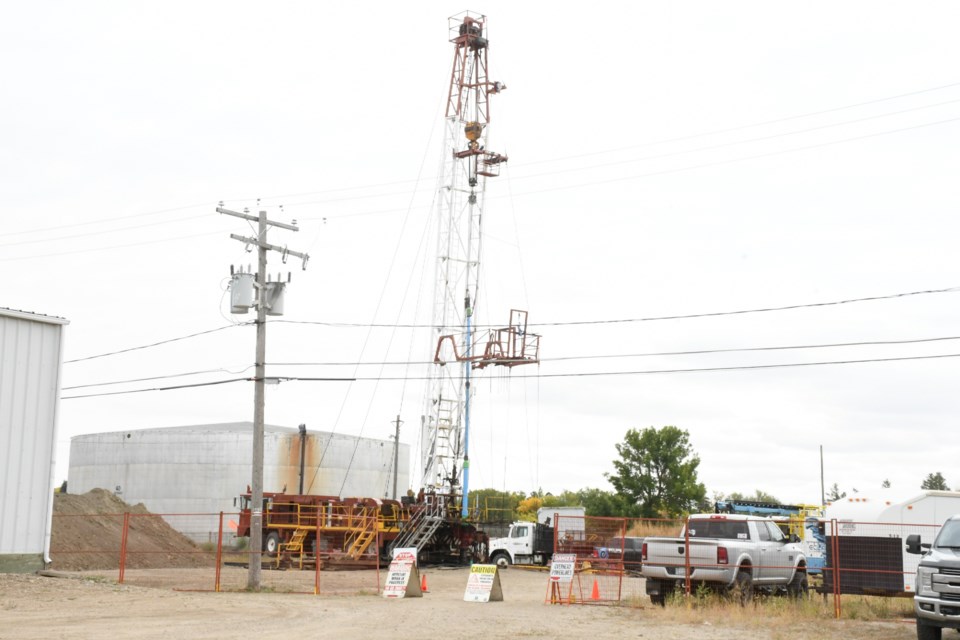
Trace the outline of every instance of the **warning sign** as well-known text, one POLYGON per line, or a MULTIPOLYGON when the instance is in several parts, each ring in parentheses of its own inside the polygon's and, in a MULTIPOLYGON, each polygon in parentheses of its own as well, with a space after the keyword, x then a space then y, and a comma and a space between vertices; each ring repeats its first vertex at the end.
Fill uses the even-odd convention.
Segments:
POLYGON ((503 597, 497 565, 483 565, 475 564, 471 568, 464 596, 464 602, 487 602, 502 601, 503 597))
POLYGON ((575 574, 576 554, 555 554, 552 558, 548 586, 549 602, 553 604, 569 604, 572 600, 572 594, 573 582, 575 574))
POLYGON ((576 560, 576 554, 555 554, 552 559, 550 574, 550 581, 562 584, 571 583, 573 579, 576 560))
POLYGON ((388 598, 422 597, 422 591, 416 559, 417 552, 416 548, 394 549, 394 557, 390 565, 382 596, 388 598))

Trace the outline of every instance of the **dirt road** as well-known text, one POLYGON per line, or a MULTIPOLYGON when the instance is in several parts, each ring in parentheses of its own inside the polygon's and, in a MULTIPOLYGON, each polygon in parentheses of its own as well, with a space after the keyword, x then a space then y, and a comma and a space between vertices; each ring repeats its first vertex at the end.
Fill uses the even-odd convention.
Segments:
MULTIPOLYGON (((323 577, 327 595, 280 593, 280 589, 312 590, 312 572, 264 572, 264 583, 271 593, 174 591, 169 584, 188 585, 191 569, 129 572, 124 585, 116 584, 116 572, 90 572, 58 578, 0 574, 0 640, 92 639, 137 640, 160 638, 172 640, 256 638, 260 640, 306 638, 419 640, 473 638, 635 638, 673 640, 677 638, 819 640, 830 638, 884 640, 906 640, 916 637, 910 621, 875 622, 841 621, 749 608, 741 611, 691 610, 679 605, 665 608, 544 604, 546 576, 514 568, 500 573, 505 601, 485 604, 462 601, 468 575, 467 569, 427 571, 429 592, 421 598, 388 600, 378 596, 374 572, 341 572, 323 577)), ((227 567, 224 578, 225 588, 243 588, 245 570, 227 567)), ((198 572, 197 588, 210 588, 209 572, 198 572)))

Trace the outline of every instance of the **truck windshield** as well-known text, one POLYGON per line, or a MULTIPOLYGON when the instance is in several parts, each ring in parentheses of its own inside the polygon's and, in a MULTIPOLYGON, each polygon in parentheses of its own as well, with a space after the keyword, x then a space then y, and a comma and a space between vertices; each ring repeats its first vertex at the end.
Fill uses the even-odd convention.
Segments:
POLYGON ((960 548, 960 520, 947 520, 936 539, 934 546, 944 548, 960 548))
POLYGON ((748 531, 747 522, 743 520, 712 520, 691 520, 689 524, 689 534, 691 538, 743 539, 748 539, 748 531))

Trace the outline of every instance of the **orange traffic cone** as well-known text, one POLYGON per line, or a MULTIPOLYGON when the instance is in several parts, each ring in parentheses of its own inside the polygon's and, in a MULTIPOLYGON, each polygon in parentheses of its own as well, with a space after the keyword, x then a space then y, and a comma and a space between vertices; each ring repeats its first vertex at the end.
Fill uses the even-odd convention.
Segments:
POLYGON ((427 582, 425 574, 422 574, 421 583, 421 591, 424 592, 428 592, 427 582))
POLYGON ((593 585, 591 596, 591 599, 596 601, 600 599, 598 582, 595 578, 593 585))

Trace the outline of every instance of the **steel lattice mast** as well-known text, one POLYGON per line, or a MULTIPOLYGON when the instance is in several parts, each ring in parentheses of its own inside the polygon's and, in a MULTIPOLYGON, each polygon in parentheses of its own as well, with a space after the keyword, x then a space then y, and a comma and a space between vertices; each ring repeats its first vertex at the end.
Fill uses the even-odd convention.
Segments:
POLYGON ((437 205, 438 223, 436 275, 432 324, 435 338, 457 334, 455 347, 464 357, 458 359, 463 366, 442 366, 431 369, 422 417, 421 449, 422 485, 453 495, 463 493, 462 508, 466 516, 469 470, 469 415, 471 359, 473 355, 473 310, 476 303, 481 244, 481 224, 483 212, 486 178, 496 176, 506 156, 485 150, 490 118, 490 96, 506 88, 503 84, 488 80, 488 43, 486 39, 486 17, 468 11, 449 18, 450 42, 455 46, 445 118, 445 133, 442 166, 439 175, 437 205))

